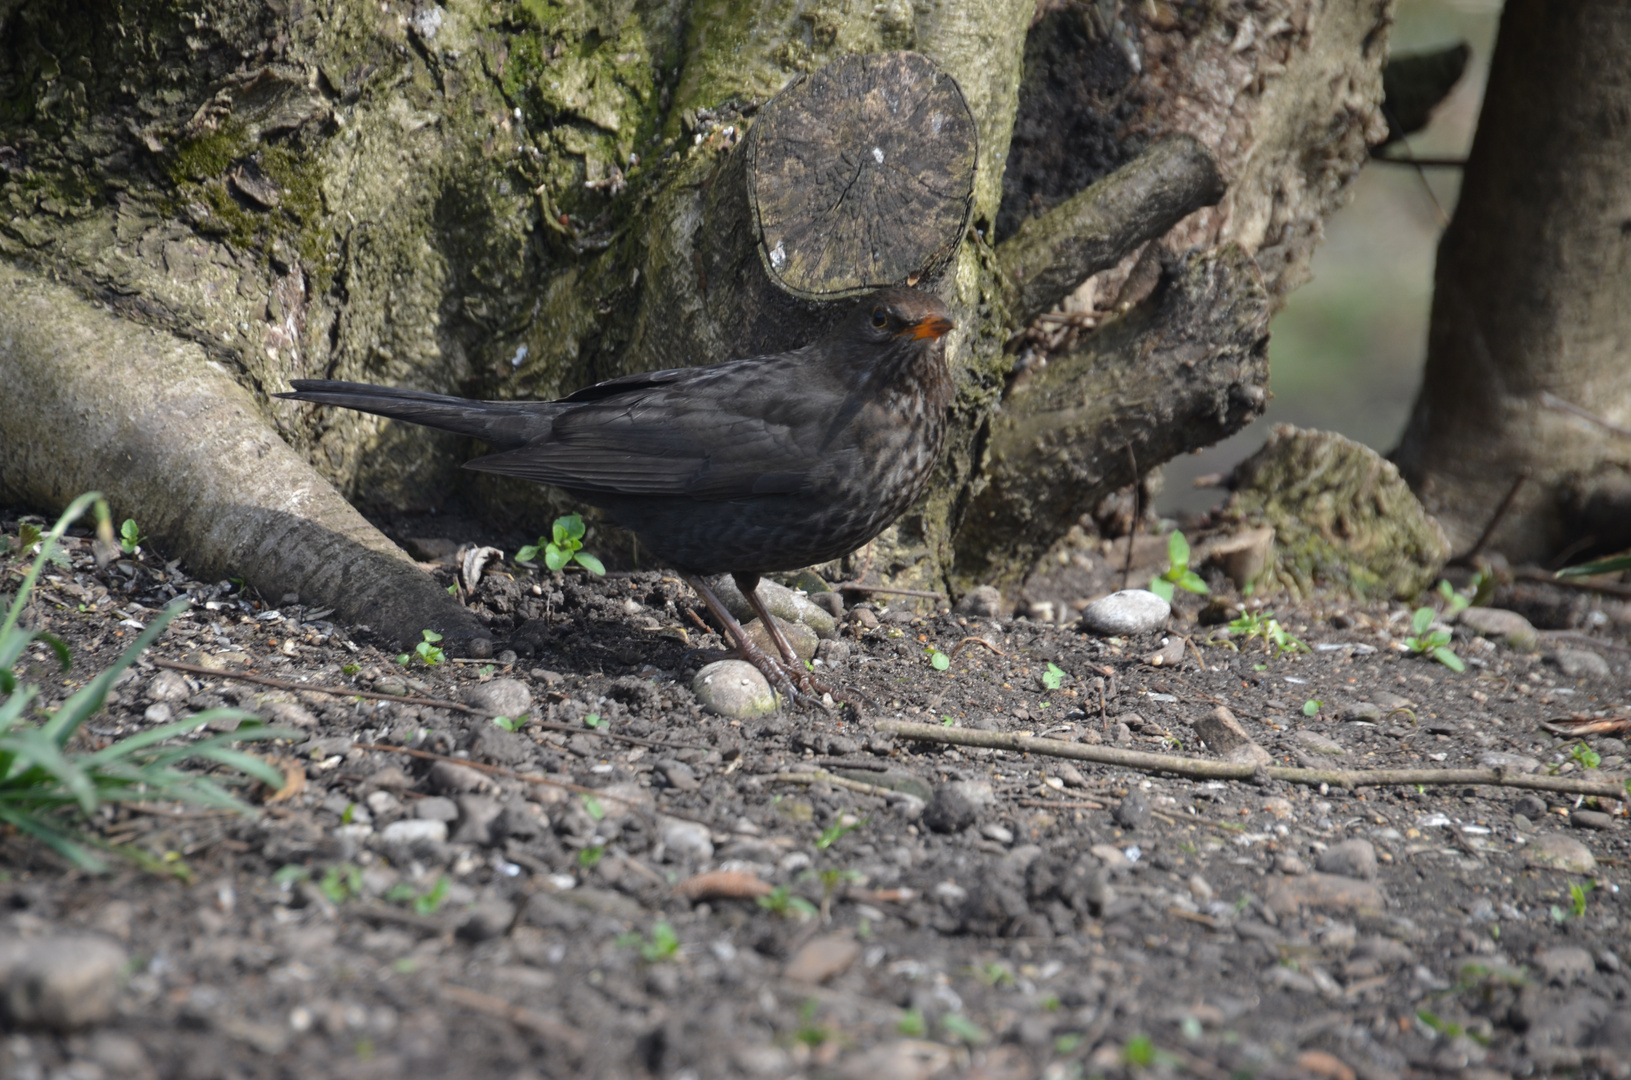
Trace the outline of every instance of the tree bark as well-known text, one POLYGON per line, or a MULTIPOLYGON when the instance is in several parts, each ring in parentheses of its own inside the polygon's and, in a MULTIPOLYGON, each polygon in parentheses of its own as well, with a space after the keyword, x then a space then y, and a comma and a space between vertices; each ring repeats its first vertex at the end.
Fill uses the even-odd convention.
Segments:
POLYGON ((1631 547, 1631 373, 1626 353, 1631 334, 1631 193, 1631 8, 1611 0, 1510 0, 1503 13, 1483 108, 1455 215, 1440 244, 1426 368, 1422 387, 1394 459, 1423 502, 1444 523, 1458 553, 1470 548, 1522 471, 1529 475, 1486 546, 1516 561, 1546 561, 1631 547))
MULTIPOLYGON (((926 499, 873 547, 876 574, 937 589, 1018 578, 1033 547, 1045 547, 1117 483, 1128 434, 1158 460, 1249 421, 1262 399, 1261 320, 1302 277, 1321 222, 1384 129, 1378 110, 1387 0, 1120 6, 1107 0, 1038 9, 1016 0, 940 0, 925 4, 727 4, 717 0, 483 6, 282 0, 255 9, 147 2, 63 12, 45 0, 14 0, 0 14, 0 161, 0 252, 105 302, 124 318, 195 344, 251 396, 240 422, 283 437, 347 498, 367 508, 423 508, 462 486, 493 513, 547 521, 560 495, 503 481, 456 479, 461 442, 349 412, 304 409, 265 398, 299 376, 351 379, 502 398, 558 396, 601 378, 796 346, 824 328, 858 289, 900 275, 940 291, 958 321, 948 352, 959 386, 945 463, 926 499), (915 87, 964 102, 973 136, 968 158, 936 157, 933 126, 901 129, 903 159, 934 162, 927 245, 853 266, 879 235, 865 213, 797 235, 834 237, 825 249, 790 259, 784 212, 824 184, 815 169, 792 175, 787 103, 822 86, 859 111, 833 147, 856 183, 902 158, 879 139, 877 102, 915 87), (1097 295, 1114 297, 1150 238, 1145 268, 1168 268, 1152 305, 1177 303, 1200 267, 1230 267, 1229 311, 1170 355, 1171 399, 1142 412, 1151 430, 1072 422, 1069 447, 1028 402, 1096 399, 1138 382, 1137 368, 1171 328, 1139 305, 1102 313, 1100 337, 1026 398, 1010 383, 1019 331, 1091 274, 1097 295), (1049 493, 1014 481, 1065 454, 1073 477, 1049 493), (1097 131, 1097 148, 1039 136, 1049 116, 1060 131, 1097 131), (1009 155, 1017 116, 1027 141, 1009 155)), ((70 401, 78 384, 65 352, 39 336, 0 352, 0 377, 25 364, 70 401)), ((4 495, 65 492, 64 476, 97 481, 95 466, 4 478, 4 495)), ((169 460, 164 485, 213 484, 220 454, 203 444, 191 462, 169 460)), ((30 471, 77 453, 71 431, 45 428, 30 471)), ((226 554, 179 530, 162 538, 202 566, 226 554)), ((149 500, 162 484, 129 487, 127 504, 149 500)))

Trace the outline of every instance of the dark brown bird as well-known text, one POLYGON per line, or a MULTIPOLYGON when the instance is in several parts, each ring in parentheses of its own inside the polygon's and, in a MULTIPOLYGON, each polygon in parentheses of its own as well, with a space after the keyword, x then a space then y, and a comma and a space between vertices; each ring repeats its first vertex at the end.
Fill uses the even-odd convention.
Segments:
POLYGON ((737 649, 789 697, 822 692, 776 629, 755 590, 761 573, 801 568, 848 554, 877 536, 915 501, 927 483, 941 450, 953 387, 940 338, 954 326, 942 301, 926 291, 892 287, 867 297, 825 336, 797 350, 701 367, 656 371, 601 382, 555 402, 487 402, 339 381, 295 380, 285 398, 354 409, 479 438, 499 452, 468 462, 465 467, 553 484, 631 530, 659 560, 681 572, 728 632, 737 649), (701 577, 730 572, 783 654, 779 663, 757 648, 701 577))

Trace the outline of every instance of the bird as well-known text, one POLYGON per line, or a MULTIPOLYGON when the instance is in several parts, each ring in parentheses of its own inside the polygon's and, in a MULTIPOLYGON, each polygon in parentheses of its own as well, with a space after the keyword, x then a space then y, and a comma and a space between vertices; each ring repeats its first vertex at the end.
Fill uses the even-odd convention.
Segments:
POLYGON ((919 498, 939 462, 955 388, 945 357, 945 335, 955 326, 943 301, 928 289, 895 286, 863 298, 824 335, 798 349, 701 366, 646 372, 599 382, 555 401, 483 401, 353 382, 298 379, 278 398, 342 407, 477 438, 494 451, 465 463, 466 468, 550 484, 633 532, 660 563, 673 568, 691 585, 733 644, 790 701, 818 700, 829 693, 797 658, 757 594, 757 584, 765 573, 794 570, 845 556, 878 536, 919 498), (703 578, 729 572, 781 655, 770 657, 747 634, 703 578))

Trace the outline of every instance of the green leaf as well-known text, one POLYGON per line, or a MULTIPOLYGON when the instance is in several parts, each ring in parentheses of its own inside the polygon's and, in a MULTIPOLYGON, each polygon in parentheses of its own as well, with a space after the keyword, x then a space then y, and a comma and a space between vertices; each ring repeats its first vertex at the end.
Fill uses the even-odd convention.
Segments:
POLYGON ((120 526, 120 541, 123 552, 127 554, 134 553, 142 538, 139 532, 136 521, 132 519, 126 519, 120 526))
POLYGON ((583 719, 584 725, 589 728, 596 729, 605 726, 606 723, 598 713, 589 713, 583 719))
POLYGON ((580 514, 575 512, 559 518, 554 523, 558 544, 562 536, 568 540, 575 541, 580 540, 585 534, 585 524, 580 514))
POLYGON ((1168 546, 1170 563, 1173 568, 1187 569, 1191 551, 1189 544, 1181 531, 1175 530, 1169 537, 1169 542, 1168 546))
POLYGON ((519 549, 515 557, 517 562, 531 562, 535 561, 543 546, 542 541, 540 537, 541 543, 538 545, 526 545, 519 549))
POLYGON ((1066 673, 1053 662, 1049 662, 1047 669, 1041 677, 1042 685, 1049 690, 1055 690, 1059 688, 1066 673))
POLYGON ((1211 592, 1209 587, 1202 578, 1194 572, 1186 569, 1176 582, 1178 586, 1192 593, 1207 595, 1211 592))
POLYGON ((601 821, 605 816, 606 812, 603 806, 596 796, 585 793, 582 797, 582 804, 586 813, 595 821, 601 821))
POLYGON ((680 942, 671 924, 664 920, 658 920, 653 926, 650 940, 641 946, 640 953, 641 957, 648 962, 655 963, 669 959, 679 952, 680 942))
POLYGON ((1301 708, 1304 716, 1311 717, 1316 716, 1322 706, 1322 702, 1314 699, 1308 699, 1301 708))
POLYGON ((606 849, 601 845, 595 845, 580 849, 577 856, 576 861, 579 868, 586 870, 592 869, 602 861, 606 849))
POLYGON ((445 875, 441 875, 432 889, 414 899, 412 906, 415 913, 421 916, 430 916, 436 914, 446 900, 450 885, 450 879, 445 875))
POLYGON ((898 1033, 904 1036, 912 1038, 920 1038, 927 1033, 927 1026, 923 1013, 918 1009, 910 1008, 902 1011, 897 1021, 896 1028, 898 1033))
POLYGON ((1442 645, 1433 649, 1431 655, 1442 664, 1453 671, 1459 673, 1465 671, 1465 663, 1450 649, 1442 645))
POLYGON ((422 634, 423 642, 434 643, 443 640, 443 636, 435 631, 428 629, 423 629, 422 634))
POLYGON ((560 571, 571 559, 572 553, 565 547, 555 544, 549 544, 545 550, 545 563, 550 571, 560 571))
POLYGON ((1556 576, 1561 577, 1586 576, 1623 571, 1631 568, 1631 554, 1624 554, 1565 568, 1557 572, 1556 576))
POLYGON ((1148 590, 1170 603, 1173 597, 1174 591, 1173 583, 1161 577, 1151 579, 1148 590))
POLYGON ((949 655, 937 649, 930 649, 930 661, 932 666, 935 670, 942 671, 948 670, 951 662, 949 655))
POLYGON ((595 576, 604 577, 606 572, 603 563, 595 556, 585 551, 578 551, 572 556, 576 561, 595 576))
POLYGON ((1412 618, 1412 630, 1415 635, 1420 636, 1426 633, 1435 616, 1434 610, 1428 606, 1416 609, 1412 618))
POLYGON ((989 1035, 980 1027, 960 1013, 948 1012, 941 1020, 942 1027, 949 1035, 971 1045, 981 1045, 989 1040, 989 1035))

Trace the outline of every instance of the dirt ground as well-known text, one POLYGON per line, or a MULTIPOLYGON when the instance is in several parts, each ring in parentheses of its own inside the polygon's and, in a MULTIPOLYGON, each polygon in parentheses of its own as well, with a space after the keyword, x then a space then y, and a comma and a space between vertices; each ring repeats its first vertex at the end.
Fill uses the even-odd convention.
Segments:
MULTIPOLYGON (((1226 706, 1273 764, 1352 768, 1501 766, 1517 776, 1627 776, 1626 745, 1619 737, 1560 738, 1541 728, 1551 718, 1626 714, 1626 612, 1598 595, 1519 583, 1494 596, 1542 629, 1529 653, 1455 630, 1464 674, 1402 651, 1411 612, 1395 602, 1257 600, 1310 650, 1281 653, 1197 623, 1200 600, 1184 595, 1168 628, 1133 638, 1097 638, 1074 625, 1081 602, 1114 586, 1120 554, 1085 546, 1027 592, 1027 618, 928 612, 853 594, 816 671, 868 700, 860 708, 727 720, 698 706, 693 649, 720 648, 685 585, 660 573, 487 576, 470 602, 492 618, 497 662, 402 665, 365 630, 228 582, 198 583, 152 550, 97 570, 83 538, 45 579, 33 617, 71 644, 75 666, 65 677, 39 648, 22 669, 59 698, 102 668, 171 597, 193 600, 82 736, 89 747, 210 706, 241 705, 302 733, 279 751, 304 774, 304 789, 263 801, 253 818, 151 805, 98 818, 103 835, 166 859, 181 875, 76 873, 15 833, 0 833, 0 941, 111 939, 128 959, 109 1013, 72 1030, 13 1029, 0 1036, 0 1076, 15 1078, 419 1077, 906 1078, 1585 1076, 1631 1074, 1628 831, 1620 802, 1487 786, 1316 788, 1273 780, 1211 781, 882 735, 874 725, 892 719, 1214 759, 1193 728, 1226 706), (360 691, 476 705, 476 712, 355 696, 360 691), (513 734, 487 718, 497 710, 528 718, 513 734), (250 674, 341 693, 240 681, 250 674)), ((449 585, 456 535, 414 545, 449 585)), ((0 530, 16 535, 18 514, 0 511, 0 530)))

